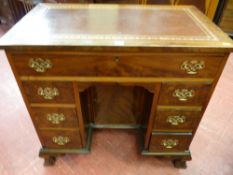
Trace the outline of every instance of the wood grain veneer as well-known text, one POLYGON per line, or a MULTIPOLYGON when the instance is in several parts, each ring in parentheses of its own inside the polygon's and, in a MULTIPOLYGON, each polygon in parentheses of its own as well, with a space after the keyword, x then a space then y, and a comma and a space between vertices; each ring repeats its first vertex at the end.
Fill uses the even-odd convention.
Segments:
POLYGON ((76 112, 74 108, 67 108, 49 107, 46 108, 42 107, 33 107, 32 109, 33 117, 35 118, 36 124, 37 124, 39 128, 78 128, 78 120, 76 112), (54 114, 62 115, 64 119, 60 120, 56 119, 52 120, 51 118, 49 121, 48 116, 49 113, 51 117, 54 114), (56 122, 57 121, 59 122, 56 122))
POLYGON ((74 148, 78 149, 82 148, 82 145, 80 135, 78 130, 71 131, 67 130, 59 130, 61 131, 53 130, 41 130, 40 133, 42 137, 42 143, 45 147, 50 148, 62 148, 60 149, 74 148), (53 137, 60 137, 58 136, 67 137, 69 138, 69 142, 67 144, 61 145, 57 144, 53 142, 53 137))
POLYGON ((164 83, 162 85, 160 93, 161 93, 158 104, 161 105, 179 105, 183 106, 188 105, 194 105, 198 106, 198 105, 202 106, 205 102, 207 99, 209 92, 210 94, 210 89, 211 85, 209 84, 204 84, 186 83, 164 83), (175 91, 177 91, 182 92, 183 90, 187 90, 189 92, 193 91, 193 97, 187 97, 187 100, 184 101, 179 98, 180 97, 174 96, 175 91))
POLYGON ((159 108, 156 114, 155 119, 153 131, 163 131, 186 132, 192 132, 197 124, 201 117, 201 110, 196 109, 194 110, 193 110, 189 108, 178 109, 178 107, 174 109, 171 109, 171 106, 170 108, 164 109, 159 108), (168 121, 169 117, 173 117, 175 116, 182 117, 183 115, 184 121, 180 122, 180 120, 175 120, 176 122, 172 124, 170 120, 170 122, 168 121))
POLYGON ((37 76, 41 75, 46 76, 90 76, 115 76, 138 77, 179 77, 212 78, 215 76, 219 66, 222 60, 220 56, 216 55, 199 55, 195 54, 189 55, 181 53, 166 54, 160 53, 162 54, 145 55, 147 54, 142 55, 138 54, 123 55, 118 53, 111 53, 111 55, 104 55, 100 53, 97 53, 93 55, 84 54, 76 55, 49 54, 34 53, 32 54, 20 54, 22 55, 14 54, 13 56, 13 60, 16 60, 14 64, 18 70, 18 74, 24 76, 37 76), (179 69, 184 61, 192 61, 190 60, 205 61, 205 69, 199 71, 198 74, 192 76, 192 75, 187 74, 185 70, 179 69), (52 65, 52 69, 49 69, 42 73, 36 71, 28 66, 29 60, 32 58, 36 58, 49 59, 52 65), (17 61, 20 58, 20 62, 17 61), (140 61, 143 59, 145 61, 140 61), (170 64, 166 63, 170 62, 170 64))
POLYGON ((157 133, 153 132, 152 135, 149 150, 153 152, 182 152, 187 151, 191 140, 191 134, 189 133, 179 133, 175 134, 163 133, 157 133), (169 140, 167 139, 176 140, 178 144, 171 148, 167 148, 162 145, 161 142, 164 140, 169 140))
POLYGON ((24 82, 22 83, 24 88, 25 93, 28 97, 30 103, 75 103, 74 100, 74 95, 72 83, 68 82, 69 83, 55 82, 42 82, 38 81, 34 83, 30 82, 24 82), (55 88, 56 88, 59 94, 55 96, 52 95, 51 99, 46 99, 43 95, 39 95, 38 91, 40 88, 45 91, 46 88, 51 88, 52 90, 55 88))

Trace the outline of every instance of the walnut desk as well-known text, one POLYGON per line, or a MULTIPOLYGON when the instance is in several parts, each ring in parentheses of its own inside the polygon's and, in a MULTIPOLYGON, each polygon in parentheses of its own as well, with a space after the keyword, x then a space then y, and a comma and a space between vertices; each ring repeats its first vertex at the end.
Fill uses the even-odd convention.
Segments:
POLYGON ((233 47, 231 39, 194 7, 188 6, 163 6, 109 5, 39 4, 7 33, 0 39, 0 47, 4 48, 41 143, 42 147, 39 155, 44 158, 46 163, 53 164, 57 156, 69 153, 86 153, 90 151, 92 128, 107 128, 138 129, 141 134, 142 144, 141 149, 143 155, 154 156, 165 156, 171 158, 176 166, 184 165, 187 160, 191 160, 189 147, 204 112, 223 69, 229 54, 233 47))

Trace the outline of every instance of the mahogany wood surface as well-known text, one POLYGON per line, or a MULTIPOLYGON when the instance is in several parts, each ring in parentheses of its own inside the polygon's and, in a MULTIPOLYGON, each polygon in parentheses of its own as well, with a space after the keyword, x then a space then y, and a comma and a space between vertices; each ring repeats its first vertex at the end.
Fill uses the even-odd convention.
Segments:
POLYGON ((33 115, 32 117, 34 117, 37 125, 38 125, 39 128, 78 128, 78 120, 77 115, 75 109, 71 108, 67 108, 49 107, 45 108, 41 107, 32 107, 32 111, 33 115), (48 114, 55 114, 63 114, 65 118, 65 119, 58 123, 52 123, 52 121, 50 120, 48 120, 48 114))
POLYGON ((161 90, 161 94, 159 100, 159 105, 179 105, 183 106, 190 105, 198 106, 198 105, 202 106, 205 102, 207 99, 209 92, 210 94, 210 89, 211 85, 207 84, 199 84, 185 83, 187 84, 181 83, 166 83, 162 85, 161 90), (176 90, 178 90, 182 91, 183 89, 187 89, 188 91, 192 91, 193 89, 193 97, 187 98, 187 101, 182 101, 177 97, 176 97, 173 95, 176 90))
POLYGON ((162 133, 163 134, 152 133, 152 135, 150 143, 149 150, 153 152, 183 152, 188 150, 190 143, 192 137, 191 137, 190 133, 171 134, 170 135, 165 133, 166 134, 162 133), (165 148, 161 143, 165 138, 165 140, 169 139, 176 140, 178 141, 178 144, 172 148, 165 148))
POLYGON ((41 53, 35 53, 31 54, 14 54, 13 57, 19 75, 28 76, 41 76, 39 75, 48 76, 107 76, 115 76, 138 77, 187 77, 194 78, 192 77, 205 78, 213 78, 216 74, 219 66, 222 60, 220 55, 194 54, 175 53, 171 54, 163 54, 165 53, 155 54, 151 55, 151 54, 145 55, 147 54, 140 55, 140 53, 132 55, 133 54, 112 53, 108 55, 104 55, 101 53, 96 53, 92 55, 88 54, 73 55, 68 55, 41 53), (192 61, 190 60, 205 61, 205 69, 199 71, 198 74, 193 75, 189 75, 186 71, 180 68, 184 61, 192 61), (52 68, 48 69, 44 73, 38 72, 28 66, 29 60, 32 58, 36 58, 49 59, 52 64, 52 68), (16 61, 20 58, 20 62, 16 61), (166 64, 169 62, 171 64, 166 64))
POLYGON ((24 89, 27 96, 28 96, 29 102, 34 103, 75 103, 74 100, 74 96, 72 83, 51 82, 39 82, 39 81, 34 83, 28 82, 23 82, 24 89), (44 89, 48 87, 49 88, 55 88, 58 90, 59 94, 59 95, 53 97, 55 98, 52 99, 45 99, 44 96, 39 95, 38 93, 38 89, 40 88, 44 89))
POLYGON ((156 114, 155 119, 153 131, 165 131, 184 132, 188 132, 186 131, 192 132, 194 128, 194 126, 196 126, 201 117, 201 111, 195 110, 185 109, 159 109, 156 114), (173 125, 167 121, 169 116, 184 116, 185 118, 184 122, 183 123, 179 123, 179 121, 177 125, 173 125))
POLYGON ((67 148, 74 148, 78 149, 82 148, 82 145, 79 131, 77 130, 59 130, 61 131, 53 130, 41 130, 40 133, 42 137, 42 143, 45 147, 50 148, 58 148, 62 149, 67 148), (68 137, 70 141, 67 144, 63 145, 59 145, 53 142, 52 138, 55 136, 57 136, 68 137))
POLYGON ((148 118, 144 112, 145 107, 146 103, 143 99, 146 94, 145 89, 133 86, 125 86, 114 84, 110 84, 106 85, 99 85, 95 87, 95 100, 94 104, 95 110, 95 116, 94 123, 97 124, 133 124, 139 124, 140 126, 142 118, 148 118))
POLYGON ((82 147, 85 147, 86 145, 87 134, 85 130, 83 115, 81 105, 80 91, 78 86, 77 83, 73 83, 73 88, 72 92, 74 92, 75 98, 76 111, 77 113, 79 125, 80 136, 81 138, 82 147))
POLYGON ((0 47, 5 49, 9 60, 41 142, 43 149, 48 150, 43 155, 47 161, 48 156, 57 156, 57 153, 77 153, 80 149, 84 150, 89 143, 88 138, 88 128, 103 127, 126 128, 133 124, 137 124, 143 136, 143 152, 149 152, 149 154, 166 155, 174 159, 181 155, 180 160, 184 160, 185 156, 190 155, 189 146, 223 69, 228 56, 233 47, 232 41, 225 34, 194 7, 186 6, 173 7, 167 6, 148 6, 108 5, 40 4, 34 9, 4 36, 0 39, 0 47), (67 123, 55 128, 46 121, 44 116, 55 110, 62 111, 70 117, 67 123), (166 115, 182 115, 187 117, 184 123, 176 127, 168 125, 165 121, 166 115), (47 99, 38 93, 38 87, 56 88, 60 92, 51 99, 47 99), (64 145, 55 144, 51 139, 56 136, 69 137, 69 142, 64 145), (179 140, 173 148, 165 148, 160 142, 168 139, 179 140), (38 63, 32 66, 29 61, 38 59, 47 60, 47 63, 38 63), (175 97, 174 92, 185 90, 193 93, 180 92, 175 97), (38 71, 34 66, 47 68, 38 71), (179 96, 184 96, 181 100, 179 96))

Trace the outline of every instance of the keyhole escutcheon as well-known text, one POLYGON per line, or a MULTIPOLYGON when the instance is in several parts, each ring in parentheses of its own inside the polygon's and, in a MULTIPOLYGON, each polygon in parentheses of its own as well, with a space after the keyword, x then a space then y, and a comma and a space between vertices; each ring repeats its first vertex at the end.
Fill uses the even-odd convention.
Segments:
POLYGON ((117 64, 120 60, 118 56, 116 56, 114 60, 115 60, 115 61, 117 64))

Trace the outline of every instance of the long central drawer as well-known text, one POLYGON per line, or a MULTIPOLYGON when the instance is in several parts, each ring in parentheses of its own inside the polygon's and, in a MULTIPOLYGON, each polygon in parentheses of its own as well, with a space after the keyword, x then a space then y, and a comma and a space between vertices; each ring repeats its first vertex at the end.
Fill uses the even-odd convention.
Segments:
POLYGON ((14 64, 19 75, 50 76, 110 76, 143 77, 177 77, 184 78, 182 77, 197 78, 214 78, 222 61, 221 57, 212 55, 206 55, 174 54, 137 55, 119 55, 115 54, 109 55, 78 55, 74 54, 72 55, 66 54, 68 55, 48 54, 35 53, 33 54, 12 54, 14 64))

